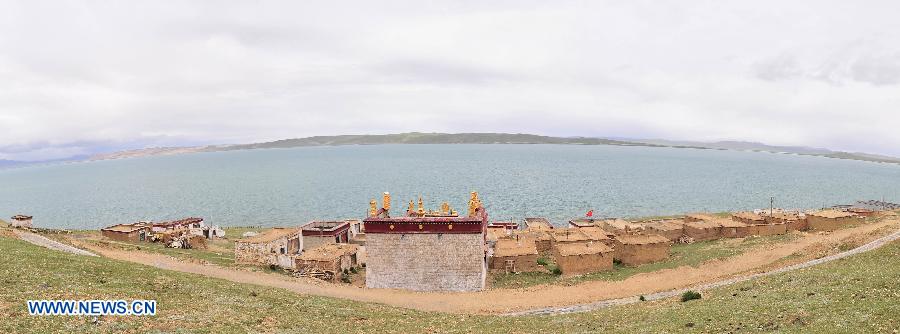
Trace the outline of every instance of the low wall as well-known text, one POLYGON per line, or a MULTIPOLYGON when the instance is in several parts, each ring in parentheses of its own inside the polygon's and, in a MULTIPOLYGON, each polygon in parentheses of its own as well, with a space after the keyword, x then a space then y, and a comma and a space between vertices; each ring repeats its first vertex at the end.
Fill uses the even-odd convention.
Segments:
POLYGON ((489 268, 492 270, 506 270, 506 261, 513 261, 514 265, 514 272, 534 272, 541 271, 541 266, 537 264, 537 254, 528 254, 528 255, 493 257, 490 260, 489 268))
POLYGON ((560 256, 557 254, 555 258, 556 263, 564 275, 574 275, 611 270, 613 269, 613 257, 611 253, 597 253, 595 254, 574 255, 566 256, 560 256))
POLYGON ((615 257, 625 265, 629 266, 633 266, 660 261, 666 259, 669 255, 670 245, 667 243, 655 243, 651 244, 618 244, 615 250, 615 257))

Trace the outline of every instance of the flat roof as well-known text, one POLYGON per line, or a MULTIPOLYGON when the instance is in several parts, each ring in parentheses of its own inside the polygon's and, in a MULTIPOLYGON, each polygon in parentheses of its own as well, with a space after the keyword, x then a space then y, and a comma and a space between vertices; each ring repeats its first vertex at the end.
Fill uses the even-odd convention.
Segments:
POLYGON ((847 212, 835 210, 824 210, 816 212, 809 214, 810 215, 825 218, 844 218, 856 216, 855 214, 847 212))
POLYGON ((576 243, 556 245, 557 253, 561 256, 569 256, 584 255, 604 253, 608 253, 613 251, 613 249, 600 242, 587 242, 583 243, 576 243))
POLYGON ((591 240, 588 236, 580 231, 580 229, 572 228, 567 228, 563 229, 555 229, 549 232, 553 241, 560 242, 568 242, 587 241, 591 240))
POLYGON ((614 237, 616 240, 623 244, 639 245, 642 244, 650 244, 667 243, 670 241, 666 238, 658 235, 622 235, 614 237))
POLYGON ((741 219, 755 220, 759 220, 761 221, 765 219, 760 215, 753 212, 746 211, 742 211, 740 212, 736 212, 732 214, 732 217, 740 218, 741 219))
POLYGON ((313 221, 306 224, 301 227, 303 231, 322 231, 329 232, 336 231, 344 227, 350 225, 350 221, 313 221))
POLYGON ((252 237, 239 239, 237 242, 255 243, 265 243, 290 236, 299 232, 301 232, 300 228, 295 227, 293 228, 287 228, 275 227, 270 230, 252 237))
POLYGON ((652 221, 641 224, 646 228, 662 231, 668 231, 679 230, 683 229, 684 223, 682 220, 663 220, 659 221, 652 221))
POLYGON ((119 224, 111 226, 101 229, 101 231, 108 231, 128 233, 141 229, 148 228, 148 225, 138 224, 119 224))
POLYGON ((704 213, 700 212, 702 213, 689 213, 684 216, 686 217, 703 220, 712 219, 716 218, 716 216, 710 213, 704 213))
POLYGON ((585 235, 591 240, 595 241, 599 241, 610 240, 610 238, 606 231, 599 227, 595 226, 588 227, 580 228, 578 230, 585 235))
POLYGON ((527 228, 541 228, 554 229, 553 225, 546 218, 536 217, 526 218, 524 220, 527 228))
POLYGON ((153 223, 152 226, 157 227, 165 227, 181 225, 187 225, 202 222, 204 218, 192 217, 171 221, 157 223, 153 223))
POLYGON ((506 239, 498 240, 495 246, 493 256, 500 257, 530 255, 536 255, 538 252, 534 240, 529 238, 520 238, 519 240, 511 239, 506 239))
POLYGON ((723 226, 721 224, 713 220, 704 220, 702 221, 687 222, 683 225, 686 227, 701 229, 718 228, 723 226))

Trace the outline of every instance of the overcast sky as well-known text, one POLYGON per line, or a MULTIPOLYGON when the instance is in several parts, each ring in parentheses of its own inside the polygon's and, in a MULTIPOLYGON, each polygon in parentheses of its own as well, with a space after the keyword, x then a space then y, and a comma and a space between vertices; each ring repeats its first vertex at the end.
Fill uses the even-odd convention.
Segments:
POLYGON ((39 160, 130 148, 252 142, 319 135, 405 132, 517 132, 550 135, 680 139, 685 140, 741 140, 900 155, 900 1, 537 1, 417 1, 402 2, 208 1, 2 1, 0 9, 0 159, 39 160))

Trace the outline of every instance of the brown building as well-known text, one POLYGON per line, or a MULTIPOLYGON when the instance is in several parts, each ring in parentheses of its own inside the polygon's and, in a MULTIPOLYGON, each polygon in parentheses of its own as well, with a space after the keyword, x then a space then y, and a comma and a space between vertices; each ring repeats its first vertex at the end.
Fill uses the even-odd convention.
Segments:
POLYGON ((477 291, 484 288, 487 270, 485 242, 488 216, 477 195, 474 191, 469 201, 467 215, 461 216, 445 202, 439 211, 425 211, 421 197, 415 209, 412 200, 404 216, 390 217, 390 195, 385 194, 382 208, 376 208, 376 200, 370 201, 369 216, 363 221, 367 237, 366 288, 391 288, 421 291, 477 291))
POLYGON ((871 217, 876 215, 876 211, 864 208, 851 207, 846 210, 848 212, 856 215, 860 217, 871 217))
POLYGON ((807 222, 809 230, 814 231, 832 231, 846 226, 847 225, 857 223, 863 220, 855 214, 847 212, 834 210, 823 210, 813 213, 807 214, 807 222))
POLYGON ((274 228, 266 232, 252 237, 239 239, 235 244, 235 262, 243 264, 276 265, 285 268, 293 268, 295 264, 293 259, 303 251, 303 243, 302 232, 300 228, 274 228))
POLYGON ((515 231, 511 236, 511 238, 519 237, 534 240, 536 248, 539 254, 544 254, 550 252, 552 247, 552 240, 548 230, 535 230, 528 229, 524 230, 515 231))
POLYGON ((12 216, 11 219, 10 226, 16 228, 32 228, 32 221, 33 217, 32 216, 17 214, 19 215, 12 216))
POLYGON ((317 272, 327 274, 325 275, 331 282, 336 282, 340 279, 343 272, 359 266, 359 262, 357 256, 359 250, 359 246, 354 244, 338 243, 340 244, 323 244, 314 248, 309 249, 294 258, 295 264, 294 268, 299 272, 304 273, 317 272))
POLYGON ((132 224, 120 224, 111 226, 101 229, 101 235, 109 239, 124 242, 136 242, 149 241, 150 226, 148 224, 140 223, 134 223, 132 224))
POLYGON ((617 235, 615 238, 616 245, 615 250, 615 257, 623 264, 629 266, 634 266, 663 260, 668 258, 671 243, 667 238, 657 235, 617 235))
POLYGON ((534 240, 527 238, 519 238, 517 239, 503 239, 498 241, 495 246, 489 262, 489 269, 507 272, 531 272, 540 271, 541 267, 537 264, 538 252, 534 240))
POLYGON ((594 272, 609 270, 613 269, 613 249, 599 242, 589 242, 585 243, 575 243, 554 245, 554 258, 559 269, 566 275, 576 275, 594 272))
POLYGON ((302 226, 303 244, 303 250, 312 249, 324 244, 345 243, 349 243, 351 236, 351 222, 347 221, 314 221, 302 226))

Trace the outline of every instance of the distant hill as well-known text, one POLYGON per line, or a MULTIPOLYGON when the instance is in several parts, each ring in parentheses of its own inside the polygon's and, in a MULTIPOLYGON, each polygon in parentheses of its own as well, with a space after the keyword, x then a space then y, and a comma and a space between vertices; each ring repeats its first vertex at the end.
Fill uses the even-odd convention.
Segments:
POLYGON ((526 134, 484 133, 460 133, 456 134, 438 133, 415 133, 409 133, 378 135, 355 135, 319 136, 295 139, 288 139, 262 143, 238 145, 232 145, 206 149, 210 151, 237 150, 267 148, 285 148, 309 146, 365 145, 388 144, 563 144, 596 145, 645 146, 656 146, 658 145, 596 138, 574 137, 569 138, 561 137, 554 137, 526 134))
MULTIPOLYGON (((842 152, 819 148, 788 146, 775 146, 752 142, 732 141, 706 142, 665 140, 661 139, 613 139, 582 137, 556 137, 527 134, 487 133, 412 133, 377 135, 353 135, 319 136, 247 144, 183 147, 148 148, 95 155, 79 160, 97 160, 120 159, 147 156, 182 154, 206 152, 322 146, 398 144, 548 144, 636 146, 705 149, 771 152, 876 162, 900 164, 900 158, 873 154, 842 152)), ((32 163, 4 160, 0 160, 0 168, 26 165, 32 163)))

